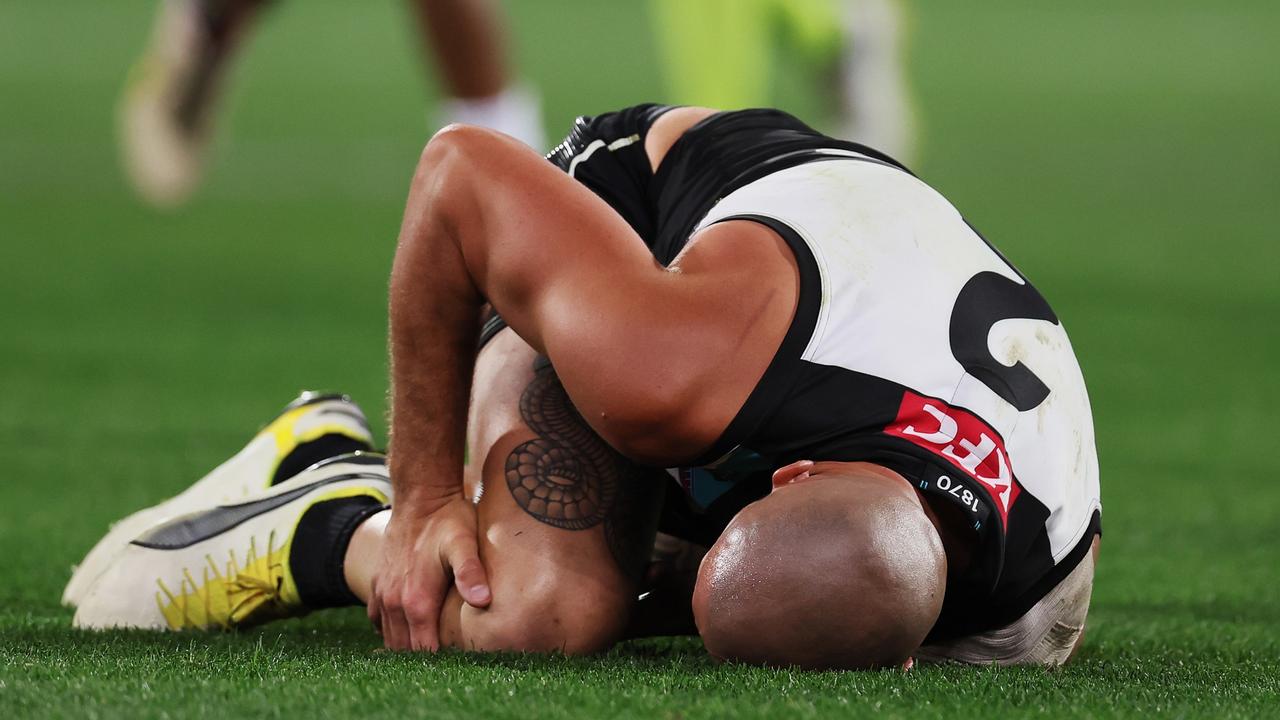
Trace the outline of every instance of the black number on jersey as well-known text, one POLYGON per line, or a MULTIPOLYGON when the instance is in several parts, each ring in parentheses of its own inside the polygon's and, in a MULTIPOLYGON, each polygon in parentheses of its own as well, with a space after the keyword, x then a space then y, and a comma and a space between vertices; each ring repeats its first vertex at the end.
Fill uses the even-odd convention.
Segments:
POLYGON ((1028 282, 1019 283, 995 272, 982 272, 972 277, 960 291, 952 312, 949 334, 953 355, 966 371, 1020 411, 1028 411, 1040 405, 1048 396, 1051 390, 1020 360, 1012 366, 1007 366, 991 355, 988 343, 989 332, 998 321, 1009 319, 1036 319, 1058 324, 1058 318, 1038 291, 1028 282))

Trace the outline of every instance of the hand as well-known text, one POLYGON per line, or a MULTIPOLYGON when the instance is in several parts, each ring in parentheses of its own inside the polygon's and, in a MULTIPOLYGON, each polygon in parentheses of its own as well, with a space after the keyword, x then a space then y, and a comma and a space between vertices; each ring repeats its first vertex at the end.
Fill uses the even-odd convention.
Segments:
POLYGON ((381 631, 386 648, 395 650, 434 651, 439 648, 439 617, 451 579, 465 603, 480 608, 490 605, 491 595, 478 551, 476 510, 474 506, 459 494, 432 511, 425 513, 395 507, 388 523, 379 566, 373 578, 368 613, 371 622, 381 631))

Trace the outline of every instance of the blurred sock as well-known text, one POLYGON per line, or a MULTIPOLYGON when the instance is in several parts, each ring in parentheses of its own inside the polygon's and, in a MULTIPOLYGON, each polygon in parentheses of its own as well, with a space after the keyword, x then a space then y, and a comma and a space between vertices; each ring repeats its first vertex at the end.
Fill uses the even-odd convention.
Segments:
POLYGON ((915 118, 903 65, 903 47, 904 21, 899 0, 848 0, 846 8, 846 52, 841 69, 845 123, 841 133, 844 137, 873 147, 908 165, 916 160, 915 118))
POLYGON ((437 112, 442 125, 455 122, 486 127, 512 136, 540 152, 545 149, 546 137, 542 122, 540 99, 535 91, 523 85, 511 85, 496 95, 483 98, 450 98, 442 102, 437 112))

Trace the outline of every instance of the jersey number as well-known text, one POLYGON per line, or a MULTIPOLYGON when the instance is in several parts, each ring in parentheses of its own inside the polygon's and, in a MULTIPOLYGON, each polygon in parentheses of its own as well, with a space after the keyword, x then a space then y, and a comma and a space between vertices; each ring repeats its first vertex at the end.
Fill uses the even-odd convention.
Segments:
POLYGON ((971 278, 960 291, 951 316, 949 334, 952 353, 966 371, 1020 411, 1028 411, 1040 405, 1048 396, 1051 390, 1020 360, 1010 367, 991 355, 988 343, 989 334, 994 325, 1001 320, 1020 318, 1049 321, 1057 326, 1058 318, 1038 291, 1028 282, 1019 283, 995 272, 981 272, 971 278))

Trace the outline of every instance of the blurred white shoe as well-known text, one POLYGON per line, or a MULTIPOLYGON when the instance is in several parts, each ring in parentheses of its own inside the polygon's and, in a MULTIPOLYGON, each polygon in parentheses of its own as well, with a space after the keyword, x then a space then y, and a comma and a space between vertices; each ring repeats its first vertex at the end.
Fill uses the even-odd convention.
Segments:
POLYGON ((174 207, 186 201, 202 180, 217 103, 217 87, 226 57, 225 49, 217 46, 200 0, 161 0, 147 49, 131 70, 118 109, 118 133, 124 168, 132 186, 143 199, 157 207, 174 207))
POLYGON ((151 507, 140 510, 115 523, 75 569, 62 597, 63 605, 77 606, 120 549, 149 527, 190 511, 237 500, 265 490, 328 455, 372 448, 372 438, 366 418, 360 408, 347 397, 306 392, 292 402, 239 452, 180 494, 151 507), (330 435, 328 445, 300 447, 330 435))

